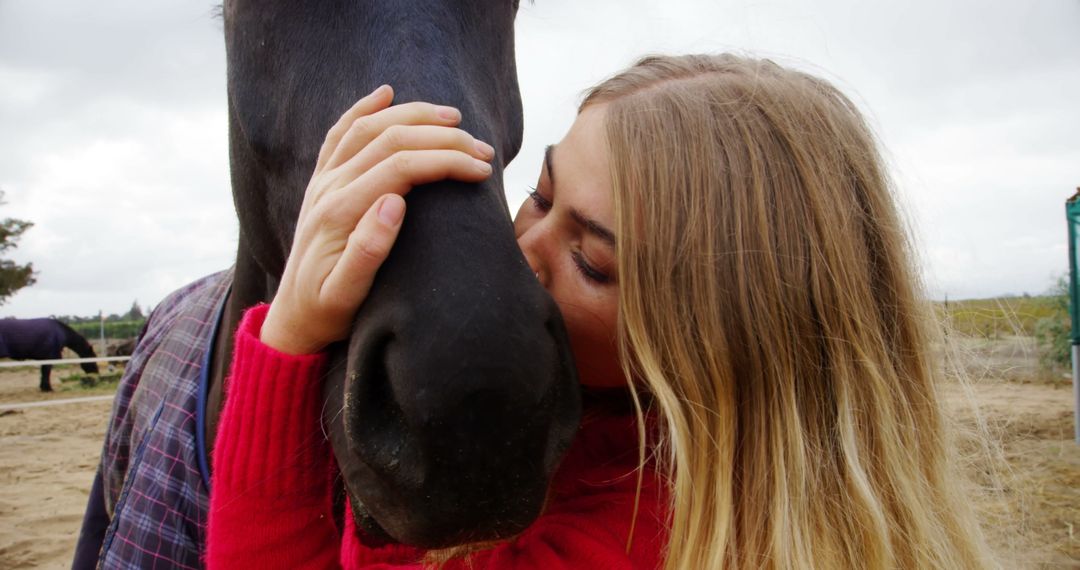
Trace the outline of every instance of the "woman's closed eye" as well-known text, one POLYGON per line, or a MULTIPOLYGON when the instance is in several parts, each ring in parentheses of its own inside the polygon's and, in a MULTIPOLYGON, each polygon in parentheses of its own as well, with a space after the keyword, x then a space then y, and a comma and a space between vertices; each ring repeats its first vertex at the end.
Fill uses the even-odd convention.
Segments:
MULTIPOLYGON (((580 250, 575 250, 570 253, 575 266, 580 274, 588 280, 596 284, 603 285, 612 282, 612 278, 608 274, 592 265, 580 250)), ((532 202, 534 208, 541 213, 547 213, 553 208, 553 202, 549 199, 545 197, 534 187, 530 187, 528 197, 532 202)))
POLYGON ((590 265, 584 255, 581 251, 572 251, 572 257, 574 262, 580 273, 587 279, 601 285, 611 282, 611 277, 590 265))
POLYGON ((535 187, 530 187, 530 192, 528 193, 529 199, 531 199, 535 208, 540 211, 545 212, 549 211, 552 207, 552 201, 542 196, 535 187))

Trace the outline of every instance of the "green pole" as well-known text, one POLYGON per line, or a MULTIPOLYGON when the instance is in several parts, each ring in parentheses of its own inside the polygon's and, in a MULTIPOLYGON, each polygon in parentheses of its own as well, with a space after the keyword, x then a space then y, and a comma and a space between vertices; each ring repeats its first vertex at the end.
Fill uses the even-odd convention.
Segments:
POLYGON ((1080 191, 1079 187, 1077 191, 1066 203, 1066 212, 1069 240, 1069 264, 1070 268, 1069 287, 1069 305, 1071 346, 1072 380, 1074 395, 1074 440, 1080 445, 1080 292, 1077 256, 1080 252, 1077 241, 1080 237, 1080 191))

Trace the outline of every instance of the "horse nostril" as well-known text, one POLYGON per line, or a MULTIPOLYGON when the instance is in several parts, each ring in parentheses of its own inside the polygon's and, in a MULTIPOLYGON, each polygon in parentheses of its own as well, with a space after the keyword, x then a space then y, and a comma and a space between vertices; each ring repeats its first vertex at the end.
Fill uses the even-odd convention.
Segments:
POLYGON ((350 495, 345 498, 349 503, 353 516, 353 520, 363 532, 358 537, 364 545, 370 548, 379 548, 396 542, 379 524, 371 514, 365 505, 358 500, 353 496, 350 495))
MULTIPOLYGON (((408 435, 407 421, 395 395, 387 361, 393 342, 393 337, 389 334, 374 341, 364 355, 358 366, 348 375, 343 420, 354 450, 364 456, 366 464, 381 476, 390 477, 402 466, 403 443, 408 435)), ((422 479, 424 474, 416 471, 411 477, 422 479)))

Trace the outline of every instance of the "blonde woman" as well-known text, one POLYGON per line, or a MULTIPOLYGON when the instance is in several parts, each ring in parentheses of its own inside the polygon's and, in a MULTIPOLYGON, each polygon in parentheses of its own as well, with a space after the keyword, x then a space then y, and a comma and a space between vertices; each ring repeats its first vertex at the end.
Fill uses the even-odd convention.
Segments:
MULTIPOLYGON (((545 513, 519 537, 454 557, 404 548, 366 549, 347 527, 342 537, 333 526, 328 497, 295 489, 322 489, 330 456, 303 466, 251 454, 275 398, 311 403, 292 429, 306 435, 318 422, 319 347, 343 337, 361 298, 345 309, 322 306, 317 287, 335 266, 346 263, 361 284, 369 283, 393 242, 405 211, 402 198, 388 190, 439 176, 474 181, 487 177, 490 148, 465 137, 434 115, 413 133, 427 138, 430 162, 411 162, 416 172, 371 168, 354 186, 367 214, 341 228, 312 227, 303 214, 279 294, 271 305, 251 310, 240 328, 230 392, 216 448, 208 559, 212 566, 419 567, 438 558, 453 568, 983 568, 994 565, 949 468, 947 442, 916 279, 886 174, 869 130, 850 101, 825 81, 762 60, 703 55, 647 58, 589 91, 566 138, 548 149, 537 186, 514 220, 518 242, 534 272, 562 309, 585 391, 606 396, 589 399, 580 432, 557 474, 545 513), (243 492, 248 481, 280 486, 281 500, 258 502, 243 492), (326 255, 325 245, 356 228, 365 255, 342 246, 326 255), (303 325, 323 322, 340 324, 316 330, 303 325)), ((386 87, 360 101, 341 121, 385 113, 393 94, 386 87)), ((336 183, 321 159, 308 192, 312 201, 336 183)), ((333 129, 323 149, 328 154, 342 142, 333 129)))

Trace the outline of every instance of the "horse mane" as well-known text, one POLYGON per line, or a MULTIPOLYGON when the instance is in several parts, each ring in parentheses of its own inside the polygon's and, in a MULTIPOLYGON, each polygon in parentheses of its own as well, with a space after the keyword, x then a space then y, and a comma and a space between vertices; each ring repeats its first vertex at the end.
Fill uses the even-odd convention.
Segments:
POLYGON ((56 319, 50 319, 55 323, 63 330, 65 337, 64 346, 70 348, 74 351, 82 358, 89 358, 97 356, 91 345, 86 338, 66 324, 56 319))

